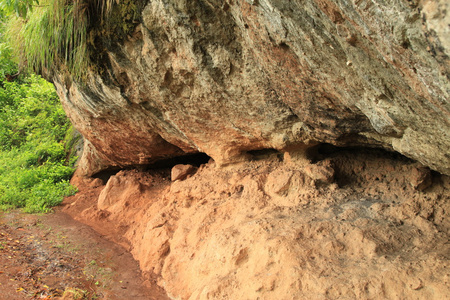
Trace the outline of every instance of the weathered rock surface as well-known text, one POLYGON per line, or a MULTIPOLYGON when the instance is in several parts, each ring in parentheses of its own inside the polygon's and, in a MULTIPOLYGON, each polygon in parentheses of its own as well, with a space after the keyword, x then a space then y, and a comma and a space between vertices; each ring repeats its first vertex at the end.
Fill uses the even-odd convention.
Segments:
POLYGON ((449 62, 450 48, 449 27, 450 11, 448 1, 322 0, 291 1, 261 0, 257 1, 179 0, 170 1, 154 0, 147 3, 141 14, 141 22, 125 41, 108 41, 107 58, 100 74, 91 72, 85 85, 75 82, 66 75, 56 75, 53 79, 68 115, 87 141, 79 171, 89 175, 108 168, 149 163, 162 158, 197 152, 205 152, 220 164, 241 160, 249 150, 268 148, 282 150, 294 147, 307 147, 320 143, 381 147, 399 152, 445 174, 450 174, 450 143, 449 62))

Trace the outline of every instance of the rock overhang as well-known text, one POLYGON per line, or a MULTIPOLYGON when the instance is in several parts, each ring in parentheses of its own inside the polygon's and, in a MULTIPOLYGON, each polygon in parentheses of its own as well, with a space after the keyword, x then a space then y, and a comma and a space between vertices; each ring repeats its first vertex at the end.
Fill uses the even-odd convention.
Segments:
POLYGON ((383 1, 252 1, 200 1, 148 2, 141 13, 141 22, 125 41, 110 41, 103 67, 109 71, 98 74, 92 71, 82 85, 71 79, 71 85, 66 84, 67 76, 56 73, 53 79, 68 115, 87 141, 80 168, 87 176, 111 167, 145 164, 166 158, 193 153, 206 153, 219 164, 226 164, 245 159, 248 151, 268 148, 284 151, 295 148, 306 149, 320 143, 328 143, 339 146, 370 146, 394 150, 442 173, 450 174, 450 126, 449 81, 448 36, 440 28, 449 21, 445 11, 445 1, 438 1, 432 9, 427 1, 416 5, 401 1, 394 6, 383 1))

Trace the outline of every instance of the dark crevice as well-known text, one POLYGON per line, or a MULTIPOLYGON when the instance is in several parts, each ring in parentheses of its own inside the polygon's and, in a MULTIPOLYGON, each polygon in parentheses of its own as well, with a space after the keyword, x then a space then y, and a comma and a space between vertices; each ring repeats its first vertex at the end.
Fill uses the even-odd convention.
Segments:
POLYGON ((109 179, 110 177, 115 175, 122 170, 127 170, 138 169, 145 172, 155 171, 162 172, 169 172, 172 167, 178 164, 189 164, 198 167, 203 164, 208 163, 211 159, 207 154, 203 153, 197 153, 191 154, 169 158, 159 160, 150 164, 140 165, 132 165, 124 167, 108 168, 110 169, 103 170, 93 175, 92 177, 101 179, 105 184, 109 179))
POLYGON ((110 169, 103 170, 97 173, 92 176, 93 178, 97 178, 101 179, 105 184, 109 179, 109 178, 115 175, 120 171, 123 169, 117 168, 108 168, 110 169))
POLYGON ((191 154, 164 159, 145 166, 146 171, 147 170, 156 169, 166 169, 171 168, 176 165, 179 164, 190 164, 194 166, 199 167, 200 165, 208 163, 211 158, 206 154, 204 153, 194 153, 196 154, 191 154))
POLYGON ((280 48, 286 51, 288 51, 290 49, 289 44, 288 46, 285 42, 281 42, 279 45, 280 48))
POLYGON ((386 150, 386 149, 370 147, 357 146, 341 147, 326 143, 323 143, 311 148, 308 152, 308 156, 314 163, 321 160, 338 155, 340 153, 356 153, 361 154, 365 153, 382 157, 388 157, 395 160, 400 161, 411 163, 415 161, 403 155, 398 152, 386 150))
POLYGON ((255 160, 256 161, 264 159, 271 156, 277 156, 277 158, 281 161, 283 157, 283 153, 275 149, 271 148, 264 148, 266 149, 251 150, 246 152, 250 157, 251 160, 255 160))
POLYGON ((392 178, 389 180, 394 180, 395 176, 401 170, 400 165, 404 165, 415 164, 415 161, 397 152, 385 150, 386 149, 363 147, 339 147, 329 144, 321 144, 309 150, 309 158, 315 163, 326 160, 330 160, 335 172, 335 182, 341 187, 358 184, 369 181, 378 182, 388 180, 385 178, 392 178), (386 165, 390 165, 390 169, 386 169, 386 165))

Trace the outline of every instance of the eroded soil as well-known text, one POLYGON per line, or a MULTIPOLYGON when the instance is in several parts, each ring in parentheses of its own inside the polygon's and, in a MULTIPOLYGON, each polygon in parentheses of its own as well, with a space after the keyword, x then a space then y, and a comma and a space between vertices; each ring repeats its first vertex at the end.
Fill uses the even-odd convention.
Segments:
POLYGON ((61 212, 43 215, 31 215, 18 212, 0 213, 0 299, 18 300, 25 299, 156 299, 168 299, 160 289, 151 286, 151 282, 145 282, 142 278, 137 264, 127 252, 121 247, 104 239, 89 227, 74 220, 69 216, 61 212))
POLYGON ((449 279, 450 253, 449 235, 450 231, 450 177, 438 174, 404 157, 380 150, 324 147, 307 160, 302 153, 258 153, 250 160, 239 164, 221 167, 210 161, 182 180, 171 181, 170 170, 123 170, 105 180, 75 177, 72 181, 80 190, 78 194, 65 200, 63 210, 129 250, 147 276, 151 273, 157 281, 173 298, 186 300, 247 299, 436 299, 450 299, 449 279))
POLYGON ((168 299, 160 290, 143 288, 156 283, 175 299, 197 300, 236 299, 437 299, 450 299, 450 243, 450 177, 438 174, 406 158, 379 150, 323 148, 314 158, 306 159, 294 152, 265 154, 236 165, 221 168, 212 161, 202 165, 184 179, 172 181, 170 169, 124 170, 105 178, 84 178, 75 176, 72 181, 81 191, 74 196, 66 198, 58 213, 43 217, 15 214, 3 215, 1 220, 2 264, 7 265, 0 277, 6 299, 50 299, 60 297, 66 292, 66 299, 75 299, 67 291, 81 291, 86 299, 168 299), (91 227, 85 227, 60 212, 66 213, 91 227), (141 278, 135 261, 127 253, 133 254, 143 273, 141 278))

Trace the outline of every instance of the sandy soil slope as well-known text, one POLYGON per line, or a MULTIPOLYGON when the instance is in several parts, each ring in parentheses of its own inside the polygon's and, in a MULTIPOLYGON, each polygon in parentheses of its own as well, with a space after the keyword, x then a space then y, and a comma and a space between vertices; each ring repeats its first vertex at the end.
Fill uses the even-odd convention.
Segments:
POLYGON ((74 182, 80 187, 80 193, 66 201, 64 210, 129 249, 149 278, 157 278, 158 282, 174 299, 450 299, 449 276, 450 178, 433 172, 401 156, 377 150, 346 149, 342 150, 324 148, 310 161, 294 153, 256 153, 251 161, 227 167, 217 167, 213 161, 200 167, 184 180, 171 181, 169 170, 123 170, 112 176, 103 187, 100 179, 75 178, 74 182))

